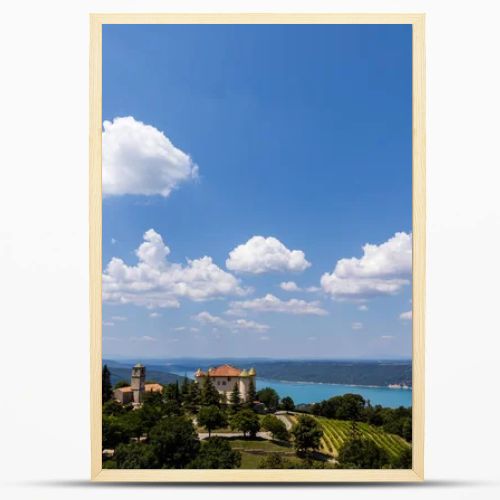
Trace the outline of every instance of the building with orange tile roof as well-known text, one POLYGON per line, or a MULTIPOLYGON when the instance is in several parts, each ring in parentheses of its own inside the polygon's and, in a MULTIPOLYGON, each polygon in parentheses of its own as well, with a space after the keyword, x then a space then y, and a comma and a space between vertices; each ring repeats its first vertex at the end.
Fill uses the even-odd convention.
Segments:
POLYGON ((119 388, 114 390, 114 396, 115 400, 123 404, 132 403, 139 406, 142 402, 145 393, 156 392, 163 392, 163 385, 156 383, 145 384, 145 379, 146 369, 142 364, 137 364, 132 368, 131 381, 131 385, 119 388))
POLYGON ((235 386, 237 386, 239 391, 241 400, 246 402, 248 399, 250 384, 252 380, 255 388, 255 380, 256 372, 254 368, 248 370, 238 368, 228 364, 224 364, 216 367, 210 368, 205 372, 199 369, 195 372, 195 379, 199 384, 204 378, 208 377, 221 396, 222 394, 228 402, 235 386))

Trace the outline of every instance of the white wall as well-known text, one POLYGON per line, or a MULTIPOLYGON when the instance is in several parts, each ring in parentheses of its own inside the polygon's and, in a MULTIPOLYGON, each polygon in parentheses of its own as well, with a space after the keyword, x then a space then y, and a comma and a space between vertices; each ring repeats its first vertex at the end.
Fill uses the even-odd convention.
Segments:
MULTIPOLYGON (((176 488, 88 486, 89 467, 87 215, 88 11, 278 11, 286 4, 278 0, 169 2, 157 0, 21 1, 3 3, 1 38, 2 55, 0 205, 0 274, 2 353, 2 404, 0 414, 0 472, 7 498, 119 498, 130 498, 143 492, 148 498, 194 494, 204 498, 254 498, 256 494, 301 498, 306 493, 299 488, 216 488, 178 492, 176 488)), ((499 124, 498 1, 474 1, 346 1, 286 1, 289 11, 426 11, 428 15, 428 262, 426 463, 427 485, 412 487, 336 487, 334 492, 324 487, 314 489, 315 497, 370 498, 419 498, 430 495, 446 499, 499 498, 499 486, 488 482, 499 475, 498 397, 500 334, 498 325, 500 220, 499 124)))

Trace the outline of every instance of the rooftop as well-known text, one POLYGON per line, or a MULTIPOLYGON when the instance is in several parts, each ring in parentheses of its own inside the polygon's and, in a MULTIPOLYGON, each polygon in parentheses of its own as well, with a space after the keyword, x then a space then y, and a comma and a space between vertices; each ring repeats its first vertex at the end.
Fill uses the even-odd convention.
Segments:
POLYGON ((214 368, 209 368, 207 372, 204 372, 200 369, 197 370, 195 374, 196 377, 203 377, 208 375, 210 377, 222 377, 241 376, 246 377, 244 376, 255 375, 255 371, 253 368, 249 370, 241 369, 228 364, 224 364, 214 368))
MULTIPOLYGON (((152 383, 150 384, 145 384, 145 392, 162 392, 163 388, 161 384, 156 383, 152 383)), ((131 386, 127 386, 116 389, 116 390, 125 393, 132 392, 132 390, 131 386)))

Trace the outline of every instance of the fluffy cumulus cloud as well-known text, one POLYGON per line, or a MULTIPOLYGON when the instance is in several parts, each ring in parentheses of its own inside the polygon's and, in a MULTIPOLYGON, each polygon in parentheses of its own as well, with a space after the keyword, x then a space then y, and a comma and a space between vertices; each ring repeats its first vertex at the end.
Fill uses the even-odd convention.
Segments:
POLYGON ((317 301, 308 302, 303 300, 291 299, 287 301, 283 301, 272 294, 268 294, 263 297, 244 301, 235 301, 231 303, 228 313, 232 315, 243 314, 247 311, 285 313, 299 315, 326 315, 328 312, 321 308, 317 301))
POLYGON ((290 292, 296 292, 301 291, 301 289, 295 282, 291 281, 286 281, 288 282, 284 282, 280 283, 280 288, 285 291, 290 292))
POLYGON ((412 320, 412 310, 401 313, 399 317, 400 317, 401 320, 412 320))
POLYGON ((206 311, 203 311, 192 318, 204 325, 210 325, 214 327, 226 328, 235 331, 253 331, 262 333, 268 331, 270 326, 253 321, 244 319, 227 320, 218 316, 215 316, 206 311))
POLYGON ((166 259, 170 252, 169 247, 164 243, 160 234, 150 228, 143 236, 144 240, 135 252, 138 258, 138 264, 129 266, 121 258, 113 257, 105 269, 103 276, 103 300, 107 302, 125 304, 129 303, 150 308, 178 307, 181 298, 199 301, 233 295, 243 295, 247 292, 240 285, 239 280, 229 273, 220 268, 207 256, 193 260, 188 260, 185 265, 170 262, 166 259))
POLYGON ((278 239, 273 237, 254 236, 245 243, 238 246, 229 253, 229 257, 226 261, 226 268, 232 271, 256 274, 260 274, 268 272, 281 272, 285 271, 298 272, 303 271, 312 265, 306 260, 304 252, 300 250, 290 250, 282 243, 278 239))
POLYGON ((160 195, 166 197, 181 183, 197 177, 198 169, 188 154, 174 146, 165 134, 154 127, 135 120, 132 116, 115 118, 111 121, 104 121, 102 139, 102 183, 104 195, 122 195, 126 194, 141 195, 160 195))
POLYGON ((379 245, 367 244, 363 246, 363 256, 359 258, 345 258, 338 261, 332 273, 325 273, 321 279, 322 290, 336 299, 352 299, 356 300, 368 298, 379 295, 389 295, 398 293, 404 286, 410 283, 412 268, 412 235, 404 232, 398 232, 387 241, 379 245))

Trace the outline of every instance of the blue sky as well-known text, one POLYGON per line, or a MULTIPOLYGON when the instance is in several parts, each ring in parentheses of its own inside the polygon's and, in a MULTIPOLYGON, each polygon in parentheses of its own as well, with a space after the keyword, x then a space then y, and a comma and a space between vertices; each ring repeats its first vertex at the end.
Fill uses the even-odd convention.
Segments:
POLYGON ((411 25, 201 25, 187 26, 110 25, 103 28, 103 357, 251 356, 327 358, 390 358, 411 356, 411 132, 411 25))

